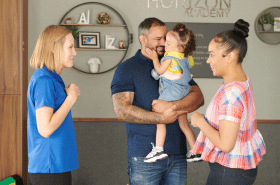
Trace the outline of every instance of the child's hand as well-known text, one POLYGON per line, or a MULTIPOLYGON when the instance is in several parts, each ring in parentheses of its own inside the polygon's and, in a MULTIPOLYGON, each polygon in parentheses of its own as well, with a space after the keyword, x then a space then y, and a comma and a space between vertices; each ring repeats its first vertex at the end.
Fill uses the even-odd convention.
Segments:
POLYGON ((155 50, 152 50, 148 48, 146 48, 146 53, 149 58, 153 60, 159 59, 158 58, 158 56, 155 50))

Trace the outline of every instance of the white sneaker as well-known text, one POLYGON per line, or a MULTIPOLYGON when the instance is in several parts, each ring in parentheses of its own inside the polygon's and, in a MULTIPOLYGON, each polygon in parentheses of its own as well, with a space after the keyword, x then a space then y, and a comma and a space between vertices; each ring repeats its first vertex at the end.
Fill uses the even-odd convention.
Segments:
POLYGON ((166 152, 164 150, 160 151, 154 147, 154 145, 152 142, 153 147, 152 151, 145 157, 144 162, 149 163, 156 162, 158 160, 163 160, 167 158, 168 158, 168 156, 166 152))
POLYGON ((187 156, 187 160, 186 158, 187 162, 198 162, 203 161, 201 157, 201 154, 194 154, 190 151, 188 155, 187 156))

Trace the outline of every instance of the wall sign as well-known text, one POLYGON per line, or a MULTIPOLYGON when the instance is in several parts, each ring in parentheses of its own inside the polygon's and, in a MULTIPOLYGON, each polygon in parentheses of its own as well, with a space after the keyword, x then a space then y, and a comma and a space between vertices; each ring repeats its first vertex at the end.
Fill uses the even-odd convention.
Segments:
POLYGON ((231 4, 231 0, 147 0, 147 7, 150 8, 160 8, 158 7, 167 8, 178 8, 178 5, 183 7, 185 9, 184 16, 191 17, 228 17, 229 11, 230 13, 231 4))
POLYGON ((82 13, 79 21, 78 24, 89 24, 89 22, 90 10, 88 10, 87 17, 86 19, 86 15, 83 13, 82 13))
MULTIPOLYGON (((206 59, 207 60, 209 56, 208 51, 208 46, 212 39, 218 34, 224 31, 229 30, 234 28, 234 23, 182 23, 185 24, 187 28, 193 31, 193 32, 196 36, 197 45, 196 50, 192 56, 193 56, 194 62, 194 66, 190 69, 190 73, 192 74, 194 78, 222 78, 214 76, 209 64, 206 63, 206 59)), ((176 23, 177 22, 165 22, 167 29, 170 30, 173 28, 176 23)))

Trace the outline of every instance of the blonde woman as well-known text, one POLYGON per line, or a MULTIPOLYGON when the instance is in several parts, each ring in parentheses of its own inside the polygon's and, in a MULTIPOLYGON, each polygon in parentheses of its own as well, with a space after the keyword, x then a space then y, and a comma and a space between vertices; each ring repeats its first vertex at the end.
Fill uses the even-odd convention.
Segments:
POLYGON ((50 25, 43 30, 39 37, 30 61, 30 66, 36 69, 30 81, 27 94, 28 110, 28 166, 29 184, 34 185, 38 184, 43 185, 57 184, 64 185, 70 185, 72 180, 71 175, 71 171, 78 168, 78 160, 75 134, 71 112, 71 108, 74 104, 80 95, 80 89, 74 84, 69 84, 66 88, 61 76, 64 68, 71 68, 73 65, 73 59, 76 54, 74 47, 74 39, 70 30, 60 26, 50 25))

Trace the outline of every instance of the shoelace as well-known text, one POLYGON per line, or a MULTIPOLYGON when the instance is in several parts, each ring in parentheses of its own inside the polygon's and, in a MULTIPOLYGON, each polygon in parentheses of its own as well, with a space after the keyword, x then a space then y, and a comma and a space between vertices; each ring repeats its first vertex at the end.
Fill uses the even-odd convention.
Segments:
POLYGON ((189 152, 187 156, 189 158, 192 156, 196 155, 190 151, 189 152))
POLYGON ((146 156, 149 157, 150 157, 157 153, 157 149, 155 147, 153 142, 151 143, 153 147, 153 148, 151 152, 146 156))

